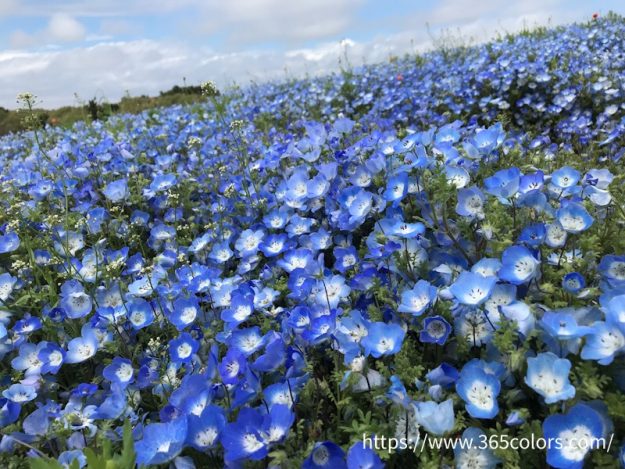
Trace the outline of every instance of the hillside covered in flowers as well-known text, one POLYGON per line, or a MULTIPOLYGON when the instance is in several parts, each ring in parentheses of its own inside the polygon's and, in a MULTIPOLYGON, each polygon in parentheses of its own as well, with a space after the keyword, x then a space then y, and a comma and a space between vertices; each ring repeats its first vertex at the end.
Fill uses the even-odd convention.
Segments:
POLYGON ((219 91, 210 81, 203 85, 205 100, 199 104, 161 108, 67 128, 41 128, 0 138, 0 467, 132 468, 135 464, 179 469, 233 467, 375 468, 616 467, 624 463, 625 413, 625 19, 612 14, 583 24, 525 32, 479 46, 435 51, 320 77, 219 91), (368 444, 374 436, 401 442, 396 449, 368 444), (436 448, 423 444, 425 437, 455 444, 436 448), (552 444, 523 446, 510 444, 532 440, 552 444))

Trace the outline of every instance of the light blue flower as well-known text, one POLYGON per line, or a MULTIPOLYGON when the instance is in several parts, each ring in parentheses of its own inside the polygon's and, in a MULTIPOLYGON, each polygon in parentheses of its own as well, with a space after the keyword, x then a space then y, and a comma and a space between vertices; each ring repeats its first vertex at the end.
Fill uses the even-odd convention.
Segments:
POLYGON ((413 404, 416 420, 425 430, 434 435, 442 435, 452 430, 455 423, 455 419, 452 398, 441 403, 437 403, 432 401, 421 402, 417 402, 413 404))
POLYGON ((570 384, 569 378, 569 374, 571 367, 571 362, 564 358, 560 358, 550 352, 538 354, 536 357, 529 357, 527 361, 528 366, 525 378, 525 383, 546 399, 544 400, 548 404, 552 404, 556 402, 570 399, 575 396, 575 387, 570 384))

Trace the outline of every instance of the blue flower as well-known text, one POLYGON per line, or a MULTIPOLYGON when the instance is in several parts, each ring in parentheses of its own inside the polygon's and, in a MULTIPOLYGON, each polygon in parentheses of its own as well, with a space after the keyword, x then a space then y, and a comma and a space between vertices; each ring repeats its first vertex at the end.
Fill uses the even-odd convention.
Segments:
POLYGON ((76 319, 84 317, 90 313, 92 309, 92 298, 85 292, 81 283, 75 280, 71 280, 64 283, 61 288, 61 301, 60 303, 69 318, 76 319))
POLYGON ((570 188, 578 183, 581 177, 581 173, 573 168, 569 166, 565 166, 553 172, 551 176, 551 184, 552 184, 559 189, 566 189, 570 188))
POLYGON ((568 203, 557 210, 556 217, 557 220, 564 230, 569 233, 579 233, 589 228, 593 224, 594 220, 593 218, 581 204, 573 203, 568 203))
POLYGON ((13 423, 18 419, 21 409, 21 405, 17 403, 10 399, 4 398, 0 398, 0 428, 3 428, 13 423))
POLYGON ((406 290, 402 292, 401 298, 401 302, 398 307, 398 312, 409 313, 416 316, 423 314, 428 307, 434 302, 437 296, 437 288, 433 286, 428 282, 424 280, 419 280, 412 290, 406 290))
POLYGON ((0 298, 4 303, 10 297, 13 291, 18 279, 12 276, 8 273, 4 273, 0 275, 0 298))
POLYGON ((302 469, 321 469, 325 468, 330 469, 347 469, 347 465, 345 459, 345 452, 337 445, 330 441, 316 443, 311 453, 304 461, 302 465, 302 469))
POLYGON ((552 444, 547 447, 547 463, 556 468, 571 469, 582 468, 587 454, 599 444, 599 439, 603 437, 603 424, 600 415, 588 405, 583 403, 578 403, 565 414, 553 414, 548 416, 543 423, 543 430, 544 438, 548 441, 557 442, 561 444, 552 444))
POLYGON ((147 301, 140 298, 137 298, 130 301, 127 305, 128 315, 128 319, 133 328, 137 330, 147 327, 154 321, 154 314, 152 306, 147 301))
POLYGON ((456 213, 462 216, 471 218, 484 219, 484 207, 485 197, 481 190, 475 186, 462 189, 458 191, 458 201, 456 207, 456 213))
POLYGON ((335 267, 339 272, 344 273, 351 269, 357 265, 359 261, 357 250, 354 246, 350 246, 346 248, 342 247, 338 247, 334 249, 335 267))
POLYGON ((444 345, 452 329, 450 324, 441 316, 426 317, 423 324, 423 329, 420 333, 419 338, 422 343, 435 343, 439 345, 444 345))
POLYGON ((472 306, 480 305, 488 299, 498 279, 493 276, 484 276, 471 272, 463 271, 450 287, 450 291, 461 304, 472 306))
POLYGON ((500 462, 488 445, 488 437, 481 429, 474 427, 469 427, 463 433, 460 441, 454 447, 455 462, 457 469, 472 469, 476 468, 483 469, 494 469, 500 462))
POLYGON ((238 382, 239 376, 245 372, 247 368, 247 363, 246 358, 239 350, 231 349, 226 353, 219 366, 219 370, 222 381, 226 384, 234 384, 238 382))
POLYGON ((110 365, 104 368, 102 373, 105 379, 109 380, 110 382, 118 385, 121 389, 125 389, 128 385, 134 381, 134 371, 131 360, 119 357, 115 357, 110 365))
POLYGON ((181 297, 175 300, 173 304, 173 311, 168 317, 168 318, 180 332, 181 331, 193 323, 200 313, 200 307, 196 298, 192 296, 190 297, 181 297))
POLYGON ((192 360, 193 356, 198 350, 200 345, 188 332, 182 332, 176 339, 172 339, 169 343, 169 354, 172 361, 176 363, 188 363, 192 360))
POLYGON ((611 321, 603 322, 598 320, 590 327, 590 331, 586 336, 585 344, 581 352, 581 357, 586 360, 597 360, 600 365, 609 365, 613 361, 615 356, 625 350, 625 335, 624 331, 625 327, 615 324, 611 321))
POLYGON ((530 250, 522 246, 515 245, 508 248, 502 253, 502 266, 498 274, 500 279, 516 285, 527 283, 536 278, 539 272, 539 267, 540 263, 534 256, 530 250))
POLYGON ((366 355, 371 355, 376 358, 386 355, 392 355, 397 353, 401 348, 405 335, 405 331, 400 325, 391 323, 389 324, 381 322, 374 322, 369 325, 368 334, 360 341, 363 347, 366 355))
POLYGON ((552 404, 558 401, 572 399, 575 395, 575 388, 569 383, 569 373, 571 368, 571 364, 569 360, 563 358, 559 358, 551 352, 547 352, 528 358, 527 362, 528 366, 525 378, 525 383, 545 398, 546 404, 552 404))
POLYGON ((2 394, 3 397, 17 404, 22 404, 26 402, 30 402, 37 397, 37 393, 34 387, 17 383, 12 385, 8 388, 3 391, 2 394))
POLYGON ((235 247, 241 257, 248 257, 254 255, 258 251, 259 247, 265 236, 265 232, 262 230, 254 230, 248 229, 243 231, 235 243, 235 247))
POLYGON ((20 240, 18 236, 15 232, 10 232, 0 237, 0 254, 12 252, 18 249, 20 245, 20 240))
POLYGON ((228 462, 234 462, 242 459, 261 460, 268 454, 268 445, 261 433, 263 421, 263 417, 258 410, 247 407, 241 409, 236 422, 227 424, 223 429, 221 435, 221 439, 225 452, 224 458, 228 462))
POLYGON ((114 203, 118 203, 124 200, 129 197, 130 193, 128 187, 126 178, 122 178, 112 182, 108 183, 103 190, 103 193, 107 199, 114 203))
POLYGON ((190 445, 199 451, 205 451, 215 446, 219 440, 221 433, 227 422, 223 408, 213 405, 207 405, 199 415, 192 414, 187 417, 188 426, 188 430, 186 438, 186 443, 190 445))
POLYGON ((465 365, 460 374, 459 378, 456 382, 456 391, 461 398, 465 401, 467 411, 471 417, 489 419, 495 417, 499 411, 497 399, 501 386, 500 381, 493 375, 487 373, 478 367, 468 367, 465 365))
POLYGON ((95 331, 86 325, 83 326, 81 336, 73 339, 68 343, 68 348, 65 359, 65 363, 80 363, 94 356, 99 348, 99 342, 97 337, 95 331))
POLYGON ((435 435, 442 435, 452 430, 455 423, 455 419, 452 398, 441 403, 437 403, 432 401, 420 402, 413 403, 415 413, 415 417, 418 423, 428 432, 435 435))
POLYGON ((347 456, 347 469, 384 469, 384 464, 374 450, 361 441, 358 441, 352 445, 348 451, 347 456))
POLYGON ((508 203, 506 199, 510 198, 518 192, 520 185, 521 172, 518 168, 512 167, 512 168, 500 170, 493 175, 484 180, 484 184, 486 191, 490 194, 498 197, 502 203, 508 203))
POLYGON ((181 417, 165 423, 153 423, 145 426, 143 433, 143 438, 135 443, 135 448, 137 456, 137 464, 148 465, 165 463, 175 458, 183 448, 188 430, 187 420, 186 417, 181 417))
POLYGON ((562 285, 563 289, 570 293, 578 293, 584 288, 586 284, 584 276, 577 272, 571 272, 563 276, 562 285))

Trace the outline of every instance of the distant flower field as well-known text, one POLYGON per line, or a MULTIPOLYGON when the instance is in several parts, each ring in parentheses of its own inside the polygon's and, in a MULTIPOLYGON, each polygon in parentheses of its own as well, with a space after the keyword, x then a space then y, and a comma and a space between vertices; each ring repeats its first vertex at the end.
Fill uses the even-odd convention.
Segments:
MULTIPOLYGON (((625 19, 612 15, 581 25, 522 33, 479 46, 441 50, 321 77, 219 91, 211 82, 203 84, 203 103, 150 110, 66 129, 41 126, 32 114, 32 131, 0 138, 0 468, 132 468, 136 464, 180 469, 232 467, 377 468, 542 468, 618 467, 625 464, 625 169, 625 19), (429 446, 426 438, 453 445, 429 446)), ((33 96, 21 95, 28 115, 33 96)))

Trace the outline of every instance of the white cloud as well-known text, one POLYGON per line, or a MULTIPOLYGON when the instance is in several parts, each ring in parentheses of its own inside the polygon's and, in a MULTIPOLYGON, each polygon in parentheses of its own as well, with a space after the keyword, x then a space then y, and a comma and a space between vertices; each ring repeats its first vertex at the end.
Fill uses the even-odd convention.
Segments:
POLYGON ((70 15, 62 13, 53 14, 50 19, 46 30, 46 34, 51 41, 66 42, 74 42, 82 40, 85 36, 86 31, 82 24, 70 15))

